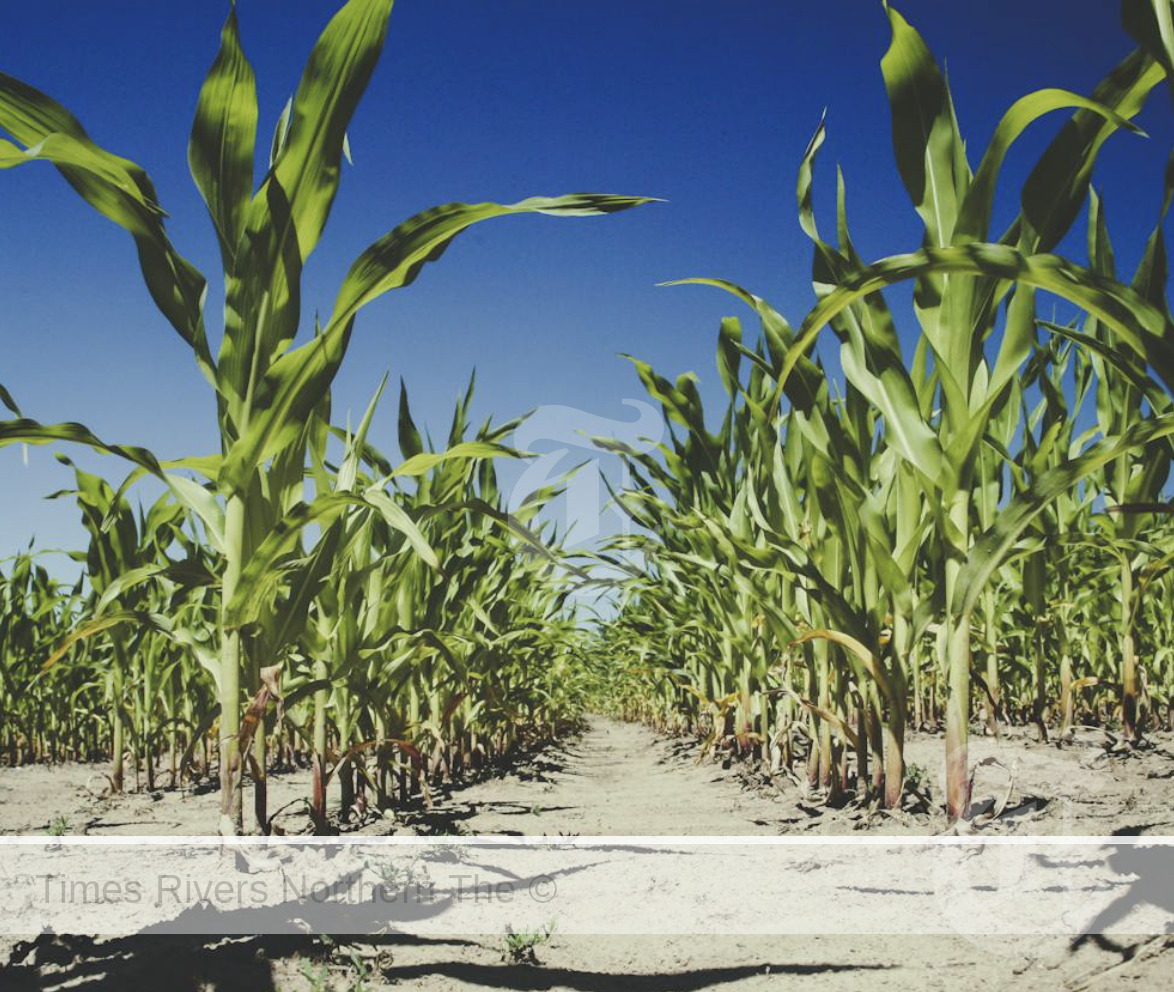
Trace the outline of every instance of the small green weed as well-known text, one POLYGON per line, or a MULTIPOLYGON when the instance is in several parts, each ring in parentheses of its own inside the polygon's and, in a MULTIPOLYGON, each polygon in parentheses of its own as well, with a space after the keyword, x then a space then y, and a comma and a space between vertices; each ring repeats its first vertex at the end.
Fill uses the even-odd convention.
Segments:
POLYGON ((552 921, 538 931, 515 931, 512 926, 507 926, 502 948, 502 960, 510 964, 539 965, 536 949, 548 943, 556 932, 557 921, 552 921))

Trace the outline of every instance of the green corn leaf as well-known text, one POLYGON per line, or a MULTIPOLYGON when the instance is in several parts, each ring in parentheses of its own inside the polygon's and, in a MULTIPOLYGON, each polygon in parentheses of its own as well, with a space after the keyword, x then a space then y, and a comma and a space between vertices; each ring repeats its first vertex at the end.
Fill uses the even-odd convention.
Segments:
POLYGON ((237 628, 255 621, 267 599, 275 592, 283 577, 279 570, 280 563, 296 549, 302 533, 308 525, 317 524, 325 530, 351 507, 373 510, 394 530, 404 535, 410 545, 431 568, 440 569, 440 564, 436 554, 410 516, 384 493, 376 489, 360 493, 340 493, 319 497, 311 503, 298 503, 287 511, 260 543, 243 570, 232 600, 225 608, 224 621, 229 628, 237 628))
POLYGON ((914 205, 925 225, 928 246, 943 247, 951 242, 960 200, 969 176, 958 172, 958 161, 962 140, 958 133, 945 80, 923 39, 894 8, 888 7, 888 14, 892 35, 890 46, 881 63, 892 115, 893 147, 900 175, 914 205))
MULTIPOLYGON (((775 376, 783 364, 794 343, 794 333, 783 316, 764 300, 736 284, 725 280, 699 277, 667 281, 657 285, 665 287, 684 285, 705 285, 721 289, 740 299, 754 310, 759 317, 762 330, 775 367, 775 376)), ((787 394, 796 408, 806 411, 815 405, 823 387, 823 374, 817 365, 804 355, 797 363, 800 373, 795 382, 785 381, 791 388, 787 394)))
MULTIPOLYGON (((1001 240, 1006 243, 1018 243, 1022 237, 1030 251, 1051 252, 1071 228, 1085 200, 1093 167, 1102 146, 1119 126, 1096 110, 1080 109, 1060 131, 1033 168, 1021 191, 1021 215, 1001 240)), ((1127 120, 1140 112, 1149 94, 1163 79, 1163 69, 1142 50, 1137 50, 1116 66, 1094 90, 1090 98, 1099 106, 1108 109, 1127 120)))
POLYGON ((349 0, 329 23, 311 53, 292 102, 288 131, 271 173, 285 191, 303 261, 309 257, 324 230, 338 187, 346 131, 382 51, 393 0, 349 0))
POLYGON ((212 491, 196 482, 185 477, 167 473, 164 480, 179 503, 200 520, 204 527, 209 543, 221 554, 225 553, 225 515, 223 507, 212 491))
POLYGON ((271 177, 248 209, 234 271, 226 276, 225 334, 220 348, 216 383, 228 413, 227 433, 236 434, 249 422, 253 407, 268 402, 263 390, 264 377, 277 355, 294 341, 300 321, 302 260, 290 214, 290 207, 283 188, 271 177))
POLYGON ((1145 48, 1149 55, 1164 66, 1168 74, 1174 75, 1174 13, 1171 8, 1170 0, 1124 0, 1122 7, 1122 22, 1127 31, 1145 48))
POLYGON ((346 323, 365 305, 384 293, 411 284, 425 264, 437 260, 458 235, 475 223, 497 217, 533 213, 562 217, 594 216, 618 212, 655 201, 651 198, 604 194, 581 193, 550 197, 534 197, 512 204, 484 203, 477 204, 451 203, 435 207, 414 216, 371 245, 352 265, 340 289, 329 325, 335 327, 346 323))
POLYGON ((978 244, 942 249, 927 248, 919 252, 890 257, 861 270, 825 298, 807 315, 779 376, 784 382, 821 330, 839 312, 861 298, 886 286, 919 277, 929 271, 944 271, 999 278, 1050 291, 1086 310, 1114 329, 1134 352, 1155 361, 1156 371, 1169 388, 1174 389, 1174 364, 1164 360, 1160 349, 1171 333, 1165 316, 1130 287, 1051 254, 1027 255, 1007 245, 978 244))
POLYGON ((99 452, 116 455, 142 467, 160 479, 164 478, 163 470, 155 456, 145 448, 110 444, 101 440, 83 425, 76 423, 66 423, 47 425, 28 419, 0 421, 0 448, 15 443, 42 445, 64 442, 83 445, 99 452))
POLYGON ((1 383, 0 385, 0 402, 11 412, 19 418, 24 416, 10 393, 1 383))
POLYGON ((349 492, 355 487, 363 452, 366 447, 366 440, 378 402, 386 385, 387 377, 385 373, 372 399, 369 403, 359 427, 353 437, 348 437, 346 451, 335 482, 335 489, 339 492, 349 492))
POLYGON ((293 573, 285 577, 289 583, 289 592, 277 604, 275 614, 271 622, 272 632, 268 639, 271 650, 276 654, 303 635, 306 624, 310 616, 311 605, 321 586, 336 564, 343 532, 342 521, 335 521, 326 530, 315 546, 307 561, 299 565, 293 573))
POLYGON ((400 388, 398 423, 398 441, 401 454, 405 460, 410 460, 420 455, 425 451, 420 435, 412 418, 406 386, 401 377, 400 388))
POLYGON ((47 671, 59 662, 76 643, 98 634, 125 624, 132 624, 141 629, 148 629, 164 634, 170 634, 172 626, 165 616, 141 610, 131 610, 109 613, 84 623, 65 638, 43 663, 42 671, 47 671))
POLYGON ((288 135, 289 123, 292 110, 293 98, 291 97, 284 106, 283 110, 276 123, 271 143, 269 159, 270 170, 282 153, 288 135))
POLYGON ((39 160, 52 162, 78 194, 95 209, 131 233, 137 247, 142 274, 155 304, 193 351, 198 365, 210 382, 214 379, 213 365, 204 330, 202 312, 206 283, 202 275, 174 250, 164 231, 161 208, 151 179, 137 164, 109 153, 94 143, 73 115, 41 92, 0 72, 0 127, 27 147, 22 151, 6 141, 0 147, 0 169, 39 160))
POLYGON ((717 356, 717 366, 723 385, 729 397, 733 399, 739 392, 739 373, 741 354, 742 331, 740 323, 736 317, 722 318, 717 356))
POLYGON ((188 148, 189 164, 193 178, 207 206, 218 236, 225 271, 232 271, 238 245, 243 230, 245 213, 253 193, 253 162, 258 114, 254 74, 240 44, 239 31, 234 4, 222 31, 220 49, 200 92, 188 148))
POLYGON ((1156 440, 1174 435, 1174 414, 1167 413, 1135 424, 1121 435, 1104 439, 1082 454, 1049 470, 1033 482, 1028 490, 1019 495, 1001 512, 995 525, 976 542, 959 577, 952 608, 966 616, 974 609, 985 586, 1028 525, 1057 497, 1072 490, 1078 483, 1123 454, 1139 450, 1156 440))
POLYGON ((573 194, 559 197, 536 197, 513 204, 447 204, 412 217, 367 249, 352 266, 340 290, 333 314, 323 333, 313 341, 283 355, 269 369, 257 390, 265 406, 255 412, 244 435, 231 447, 221 473, 220 484, 224 492, 240 492, 257 466, 295 440, 310 411, 323 398, 346 352, 356 312, 385 292, 410 284, 425 264, 437 260, 456 236, 478 221, 515 214, 538 213, 559 216, 588 216, 615 212, 653 201, 647 198, 597 194, 573 194))
POLYGON ((127 569, 108 584, 93 609, 95 617, 101 616, 119 597, 156 577, 162 577, 181 584, 186 588, 213 585, 217 579, 198 561, 146 565, 127 569))
POLYGON ((1044 115, 1062 109, 1079 108, 1103 118, 1107 125, 1144 135, 1141 129, 1109 107, 1074 93, 1059 89, 1044 89, 1020 98, 1005 114, 999 124, 961 205, 952 240, 955 245, 988 240, 990 221, 998 177, 1005 158, 1012 145, 1029 126, 1044 115))
POLYGON ((533 457, 532 453, 519 451, 497 442, 470 441, 460 442, 441 452, 433 453, 421 453, 407 459, 391 472, 389 478, 422 476, 436 466, 452 460, 533 457))

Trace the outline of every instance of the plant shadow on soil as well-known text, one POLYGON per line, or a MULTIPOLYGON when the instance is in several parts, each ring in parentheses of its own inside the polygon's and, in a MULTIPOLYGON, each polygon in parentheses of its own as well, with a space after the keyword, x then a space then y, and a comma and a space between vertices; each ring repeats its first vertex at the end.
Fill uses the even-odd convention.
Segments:
MULTIPOLYGON (((5 992, 41 992, 62 987, 79 988, 157 989, 162 975, 173 992, 273 992, 290 984, 282 976, 294 962, 326 962, 328 953, 321 940, 305 935, 275 935, 238 937, 142 935, 101 941, 81 936, 43 935, 15 950, 12 963, 0 968, 5 992)), ((624 990, 644 992, 694 992, 765 974, 797 976, 887 970, 889 965, 840 963, 756 964, 678 970, 629 975, 571 968, 448 960, 395 964, 395 956, 405 947, 433 952, 479 946, 474 941, 396 935, 380 938, 364 937, 354 943, 377 952, 365 982, 416 984, 429 979, 450 979, 486 989, 548 990, 556 988, 585 992, 624 990)))

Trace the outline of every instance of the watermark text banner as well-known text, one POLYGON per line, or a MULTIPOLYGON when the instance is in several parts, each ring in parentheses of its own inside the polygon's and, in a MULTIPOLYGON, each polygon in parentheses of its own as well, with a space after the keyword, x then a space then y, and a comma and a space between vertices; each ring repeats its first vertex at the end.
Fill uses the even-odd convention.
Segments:
POLYGON ((223 844, 209 839, 142 843, 103 838, 101 844, 51 840, 0 844, 0 932, 13 935, 43 932, 125 935, 140 933, 231 934, 322 932, 337 934, 409 933, 424 936, 490 934, 554 924, 562 934, 1062 934, 1105 933, 1158 934, 1174 931, 1174 841, 1063 840, 1009 843, 832 842, 778 843, 703 842, 625 843, 595 838, 512 839, 508 842, 421 840, 223 844))

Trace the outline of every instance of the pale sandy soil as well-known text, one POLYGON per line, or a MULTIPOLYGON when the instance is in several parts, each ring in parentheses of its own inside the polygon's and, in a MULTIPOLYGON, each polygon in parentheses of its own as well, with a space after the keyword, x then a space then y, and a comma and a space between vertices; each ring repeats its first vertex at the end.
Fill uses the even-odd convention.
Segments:
MULTIPOLYGON (((139 937, 122 939, 42 938, 34 948, 0 937, 0 989, 130 989, 319 990, 408 989, 426 991, 500 989, 555 990, 734 990, 977 989, 1174 989, 1174 938, 1113 938, 1116 948, 1089 941, 1073 950, 1059 937, 1002 938, 854 936, 592 937, 557 935, 537 951, 538 964, 507 964, 497 939, 444 940, 398 937, 354 945, 363 962, 358 967, 312 938, 139 937)), ((661 738, 644 728, 594 719, 582 735, 538 754, 509 774, 453 790, 430 810, 419 808, 362 826, 363 832, 404 834, 755 835, 789 833, 934 833, 945 824, 937 809, 941 743, 936 737, 911 740, 908 759, 920 768, 931 798, 930 808, 885 815, 853 809, 828 810, 790 781, 771 785, 709 760, 697 764, 695 746, 661 738)), ((975 738, 971 759, 995 757, 1005 765, 980 768, 975 800, 1007 798, 1004 814, 982 830, 1026 834, 1174 834, 1174 744, 1166 737, 1141 756, 1109 755, 1091 730, 1066 749, 1029 744, 1020 734, 1005 743, 975 738)), ((99 800, 100 768, 0 769, 0 833, 44 834, 55 818, 66 817, 73 832, 96 834, 209 834, 217 803, 214 792, 165 791, 99 800)), ((308 783, 302 775, 279 777, 271 786, 273 809, 305 793, 308 783)), ((297 831, 305 817, 291 810, 286 829, 297 831)))

